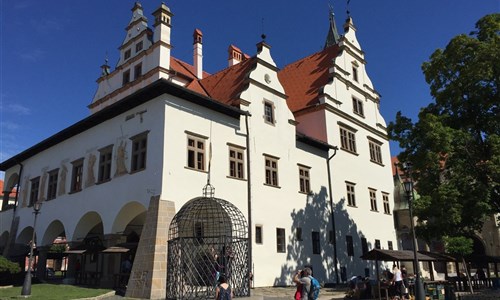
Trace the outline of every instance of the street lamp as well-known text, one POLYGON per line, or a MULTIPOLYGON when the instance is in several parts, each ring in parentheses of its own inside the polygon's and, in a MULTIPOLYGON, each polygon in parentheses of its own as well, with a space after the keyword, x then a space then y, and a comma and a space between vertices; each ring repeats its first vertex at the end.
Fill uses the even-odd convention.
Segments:
POLYGON ((413 182, 411 175, 411 165, 408 163, 404 163, 403 167, 405 171, 406 178, 403 183, 403 187, 405 192, 408 199, 409 206, 410 224, 412 234, 412 238, 414 258, 414 266, 416 275, 415 286, 415 292, 416 300, 425 300, 425 294, 423 284, 421 280, 420 269, 419 262, 417 254, 417 241, 414 227, 413 210, 413 202, 415 199, 414 189, 413 182))
POLYGON ((36 227, 37 215, 40 214, 40 210, 41 208, 42 202, 37 201, 33 206, 34 221, 32 238, 30 246, 30 252, 28 266, 21 293, 22 296, 29 297, 31 294, 31 269, 33 258, 33 253, 35 237, 36 227))

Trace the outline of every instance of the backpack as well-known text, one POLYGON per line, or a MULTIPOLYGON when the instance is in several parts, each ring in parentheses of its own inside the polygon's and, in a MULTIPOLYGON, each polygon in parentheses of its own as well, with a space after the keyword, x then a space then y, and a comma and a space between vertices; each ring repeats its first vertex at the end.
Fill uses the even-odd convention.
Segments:
POLYGON ((319 294, 320 290, 321 287, 319 282, 318 281, 318 280, 311 276, 309 276, 309 277, 311 281, 310 289, 308 293, 308 299, 310 299, 314 300, 318 299, 319 294))
POLYGON ((220 286, 219 287, 219 296, 217 300, 231 300, 231 288, 229 287, 226 289, 225 289, 220 286))

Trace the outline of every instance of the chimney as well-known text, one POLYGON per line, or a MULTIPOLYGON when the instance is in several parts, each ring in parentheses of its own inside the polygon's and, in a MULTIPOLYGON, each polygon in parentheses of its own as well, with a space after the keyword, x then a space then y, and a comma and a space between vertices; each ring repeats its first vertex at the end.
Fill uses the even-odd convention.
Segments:
POLYGON ((193 45, 194 49, 193 54, 193 61, 196 74, 195 74, 198 79, 202 79, 203 75, 203 65, 202 44, 202 38, 203 34, 202 33, 199 29, 195 29, 194 33, 193 34, 193 45))
POLYGON ((243 59, 243 54, 241 50, 235 46, 234 45, 230 45, 228 49, 228 55, 229 53, 228 61, 228 65, 231 66, 235 65, 242 61, 243 59))

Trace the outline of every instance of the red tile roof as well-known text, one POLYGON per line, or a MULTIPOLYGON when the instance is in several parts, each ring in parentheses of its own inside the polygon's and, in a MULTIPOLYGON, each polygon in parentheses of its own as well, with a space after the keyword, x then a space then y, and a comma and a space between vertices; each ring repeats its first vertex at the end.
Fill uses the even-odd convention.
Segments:
MULTIPOLYGON (((0 192, 3 198, 4 186, 4 181, 2 180, 0 180, 0 192)), ((14 198, 16 195, 16 189, 12 189, 11 194, 10 192, 9 197, 14 198)))
POLYGON ((234 101, 239 100, 241 91, 242 92, 247 84, 247 76, 251 69, 255 67, 256 58, 254 57, 227 68, 219 72, 205 78, 200 81, 201 85, 210 97, 220 102, 230 105, 235 105, 234 101))
POLYGON ((338 55, 340 50, 337 45, 334 45, 286 66, 278 73, 278 77, 284 88, 286 93, 289 97, 287 101, 289 107, 292 112, 295 112, 309 106, 315 105, 318 101, 322 87, 327 84, 330 80, 329 68, 333 66, 332 60, 338 55))
MULTIPOLYGON (((194 66, 191 65, 174 57, 171 56, 170 63, 170 65, 171 69, 193 80, 197 79, 195 71, 194 66)), ((211 76, 210 75, 210 74, 204 71, 203 73, 203 77, 211 76)))

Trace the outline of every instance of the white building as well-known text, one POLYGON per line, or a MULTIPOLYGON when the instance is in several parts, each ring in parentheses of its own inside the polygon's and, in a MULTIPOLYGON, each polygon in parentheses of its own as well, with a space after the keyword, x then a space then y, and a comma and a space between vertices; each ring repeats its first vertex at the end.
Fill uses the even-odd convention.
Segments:
MULTIPOLYGON (((229 47, 228 67, 215 74, 203 73, 202 34, 197 28, 193 35, 193 65, 172 57, 171 30, 175 30, 174 17, 164 3, 154 13, 153 27, 149 28, 140 3, 136 3, 120 52, 120 59, 114 70, 104 64, 95 97, 89 106, 91 115, 2 163, 0 169, 5 172, 5 192, 19 186, 17 209, 1 211, 0 244, 10 256, 29 245, 33 230, 33 202, 43 201, 36 229, 40 263, 56 237, 65 236, 72 248, 77 250, 82 241, 94 241, 106 248, 125 242, 139 242, 129 284, 141 276, 150 285, 140 296, 151 298, 165 297, 166 250, 168 225, 173 216, 186 202, 201 195, 208 178, 216 190, 215 197, 230 201, 242 212, 249 225, 253 286, 289 285, 294 271, 308 264, 313 266, 315 276, 323 283, 334 283, 356 275, 374 275, 374 264, 358 258, 363 252, 376 247, 398 249, 393 220, 393 184, 390 153, 385 122, 379 111, 380 99, 367 74, 364 53, 356 38, 356 29, 351 18, 346 21, 343 36, 339 36, 332 15, 329 35, 324 49, 280 69, 273 60, 270 46, 263 41, 257 43, 256 54, 250 57, 233 45, 229 47), (332 210, 334 214, 335 234, 332 225, 332 210)), ((100 254, 85 261, 85 270, 94 270, 99 274, 101 286, 111 286, 120 266, 120 256, 100 254)), ((70 257, 69 279, 73 276, 70 257)))

